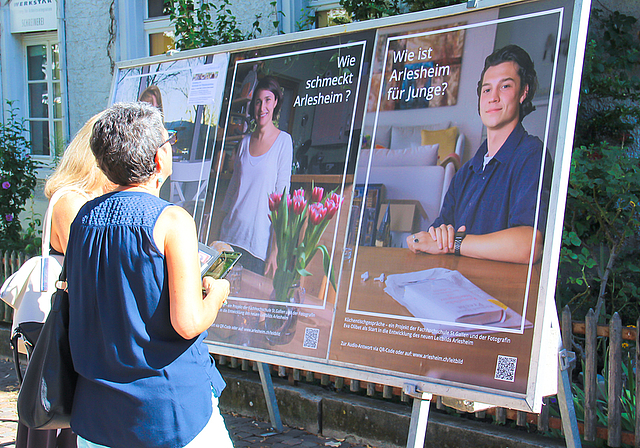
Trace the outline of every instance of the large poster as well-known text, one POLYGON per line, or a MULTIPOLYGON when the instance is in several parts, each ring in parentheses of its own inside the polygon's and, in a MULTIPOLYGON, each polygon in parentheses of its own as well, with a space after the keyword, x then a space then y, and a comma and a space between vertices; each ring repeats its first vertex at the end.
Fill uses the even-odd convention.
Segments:
POLYGON ((425 391, 525 410, 539 410, 542 393, 553 393, 556 371, 544 373, 540 363, 557 363, 556 333, 553 294, 569 158, 576 107, 574 100, 585 45, 576 38, 586 15, 569 0, 538 0, 466 10, 462 5, 434 12, 375 21, 364 31, 362 25, 252 42, 179 56, 167 62, 123 65, 114 82, 114 100, 141 98, 152 85, 160 87, 167 126, 188 128, 190 143, 174 149, 174 173, 170 181, 170 200, 194 213, 201 242, 217 249, 242 251, 241 263, 230 272, 231 294, 206 337, 213 352, 399 386, 410 383, 425 391), (200 174, 181 181, 180 164, 197 165, 200 174))

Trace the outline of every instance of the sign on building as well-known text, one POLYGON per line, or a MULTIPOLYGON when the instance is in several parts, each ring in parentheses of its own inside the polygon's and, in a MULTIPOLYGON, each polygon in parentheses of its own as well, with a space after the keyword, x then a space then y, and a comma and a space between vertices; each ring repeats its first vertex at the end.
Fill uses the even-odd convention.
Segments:
POLYGON ((12 33, 20 33, 57 30, 57 0, 14 0, 10 2, 11 30, 12 33))

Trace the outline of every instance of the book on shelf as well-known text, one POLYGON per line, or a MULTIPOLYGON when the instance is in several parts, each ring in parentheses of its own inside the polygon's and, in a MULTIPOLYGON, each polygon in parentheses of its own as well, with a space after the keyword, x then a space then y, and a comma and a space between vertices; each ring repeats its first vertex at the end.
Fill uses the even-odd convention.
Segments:
POLYGON ((350 224, 349 222, 348 245, 355 245, 355 240, 360 228, 360 234, 359 245, 368 246, 375 246, 376 236, 376 231, 381 204, 384 200, 385 188, 383 184, 369 184, 366 189, 366 200, 364 200, 365 188, 365 184, 359 184, 354 187, 350 224))

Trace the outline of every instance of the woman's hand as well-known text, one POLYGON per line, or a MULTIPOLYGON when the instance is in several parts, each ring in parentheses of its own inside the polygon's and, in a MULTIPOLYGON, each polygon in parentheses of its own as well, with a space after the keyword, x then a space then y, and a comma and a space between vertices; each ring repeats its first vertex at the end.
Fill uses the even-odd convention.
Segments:
POLYGON ((205 297, 202 299, 206 301, 209 300, 216 304, 216 308, 219 309, 225 304, 230 291, 230 284, 228 280, 224 279, 215 279, 209 276, 204 276, 202 281, 205 297))
POLYGON ((154 230, 154 241, 166 258, 171 323, 176 332, 185 339, 193 339, 209 328, 214 322, 220 307, 228 295, 230 286, 227 280, 201 279, 196 227, 192 217, 182 207, 167 207, 161 214, 156 223, 154 230), (206 293, 204 299, 202 291, 204 286, 206 293))

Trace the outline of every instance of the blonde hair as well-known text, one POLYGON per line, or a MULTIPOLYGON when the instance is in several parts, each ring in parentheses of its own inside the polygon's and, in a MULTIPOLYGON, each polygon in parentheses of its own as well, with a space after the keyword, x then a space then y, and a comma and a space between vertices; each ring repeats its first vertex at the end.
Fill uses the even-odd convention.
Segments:
POLYGON ((104 174, 99 168, 90 147, 90 140, 95 122, 102 116, 102 112, 95 115, 85 123, 83 127, 79 130, 65 151, 56 169, 46 182, 44 192, 47 198, 51 198, 54 193, 64 187, 70 187, 91 195, 96 190, 110 183, 104 174))

